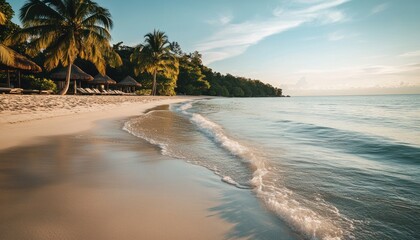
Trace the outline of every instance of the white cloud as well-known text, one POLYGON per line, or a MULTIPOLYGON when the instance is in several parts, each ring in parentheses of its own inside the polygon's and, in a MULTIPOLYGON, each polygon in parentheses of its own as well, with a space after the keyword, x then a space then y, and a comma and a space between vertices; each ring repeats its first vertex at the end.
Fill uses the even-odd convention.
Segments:
POLYGON ((417 51, 407 52, 400 55, 398 56, 401 57, 420 57, 420 50, 417 51))
POLYGON ((335 23, 342 22, 346 20, 346 17, 344 13, 340 11, 330 11, 325 14, 323 22, 325 24, 331 23, 335 23))
POLYGON ((352 38, 358 36, 358 34, 355 34, 345 33, 341 31, 335 31, 337 32, 333 32, 329 34, 328 33, 327 39, 330 41, 337 41, 345 39, 352 38))
POLYGON ((367 74, 378 75, 399 74, 404 73, 415 72, 420 71, 420 63, 412 63, 410 64, 393 66, 391 65, 378 65, 366 67, 362 69, 363 72, 367 74))
POLYGON ((273 11, 273 16, 267 20, 249 21, 238 23, 232 23, 226 20, 224 26, 217 32, 207 40, 197 44, 196 49, 202 53, 204 62, 207 64, 239 55, 243 53, 251 46, 256 44, 269 36, 275 35, 300 26, 305 23, 312 22, 320 22, 324 24, 339 22, 345 20, 345 14, 333 8, 334 8, 350 0, 319 0, 314 4, 310 5, 308 1, 301 2, 299 8, 290 9, 278 8, 273 11))
POLYGON ((420 63, 409 63, 411 64, 399 65, 374 65, 354 67, 348 68, 326 69, 312 69, 302 70, 295 73, 295 74, 300 75, 304 74, 307 75, 327 75, 334 76, 343 75, 347 76, 364 75, 362 76, 371 75, 384 75, 406 73, 415 72, 420 71, 420 63))
POLYGON ((211 20, 207 21, 208 24, 215 25, 224 25, 228 24, 232 21, 233 17, 230 15, 222 15, 220 16, 216 19, 211 20))
POLYGON ((377 5, 372 8, 371 13, 372 14, 377 14, 386 10, 388 7, 389 6, 388 3, 384 3, 377 5))

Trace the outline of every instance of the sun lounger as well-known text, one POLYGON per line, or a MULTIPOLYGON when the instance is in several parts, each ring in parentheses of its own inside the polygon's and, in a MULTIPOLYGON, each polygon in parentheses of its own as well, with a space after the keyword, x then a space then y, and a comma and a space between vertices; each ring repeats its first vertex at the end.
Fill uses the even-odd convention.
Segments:
POLYGON ((39 91, 39 94, 44 95, 49 95, 53 93, 53 91, 51 90, 43 90, 39 91))
POLYGON ((22 94, 23 90, 22 88, 12 88, 9 93, 12 94, 22 94))
POLYGON ((93 95, 97 94, 92 90, 89 88, 84 88, 84 90, 88 93, 92 95, 93 95))
POLYGON ((77 92, 83 95, 93 95, 85 90, 86 89, 81 88, 77 88, 77 90, 76 88, 77 92))
POLYGON ((38 94, 41 92, 38 90, 29 89, 25 89, 21 92, 24 94, 38 94))
POLYGON ((99 89, 94 88, 90 89, 95 92, 97 94, 101 95, 102 94, 100 90, 99 92, 99 89))
POLYGON ((11 88, 4 87, 0 87, 0 93, 10 93, 11 89, 11 88))

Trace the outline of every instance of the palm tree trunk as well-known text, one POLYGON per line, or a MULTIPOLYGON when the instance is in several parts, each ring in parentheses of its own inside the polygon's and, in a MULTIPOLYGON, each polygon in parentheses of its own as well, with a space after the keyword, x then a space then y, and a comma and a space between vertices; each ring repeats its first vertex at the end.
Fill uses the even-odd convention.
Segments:
POLYGON ((65 95, 67 92, 69 88, 70 83, 70 79, 71 73, 72 64, 71 62, 68 66, 66 78, 65 85, 61 91, 60 90, 59 95, 65 95))
POLYGON ((156 94, 156 82, 157 74, 158 73, 154 72, 153 77, 153 82, 152 95, 155 96, 156 94))

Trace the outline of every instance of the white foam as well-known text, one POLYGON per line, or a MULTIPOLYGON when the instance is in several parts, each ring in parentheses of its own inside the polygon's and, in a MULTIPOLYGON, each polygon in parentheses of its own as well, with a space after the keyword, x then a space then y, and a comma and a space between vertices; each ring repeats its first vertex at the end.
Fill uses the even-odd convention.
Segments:
POLYGON ((194 113, 192 114, 191 115, 191 121, 197 125, 204 132, 211 137, 223 147, 229 151, 233 154, 237 156, 241 156, 243 154, 247 152, 247 148, 242 145, 238 142, 227 137, 224 132, 222 127, 211 121, 199 114, 194 113))
POLYGON ((223 182, 230 184, 234 186, 235 186, 239 187, 239 184, 230 177, 228 176, 224 176, 222 179, 223 182))
MULTIPOLYGON (((229 152, 250 164, 253 170, 253 176, 251 182, 253 186, 253 190, 269 209, 275 213, 284 220, 294 229, 302 233, 309 239, 325 239, 338 240, 343 238, 347 234, 340 228, 340 224, 336 223, 334 219, 339 219, 346 221, 344 217, 340 216, 339 210, 325 202, 323 208, 331 210, 329 214, 336 214, 334 218, 323 216, 309 208, 307 204, 303 204, 303 197, 297 195, 293 192, 280 184, 275 182, 276 178, 269 175, 276 173, 269 170, 271 169, 269 162, 263 158, 258 156, 248 147, 235 140, 227 135, 222 127, 201 115, 196 113, 189 113, 186 111, 192 107, 192 103, 186 103, 179 108, 184 114, 190 117, 191 122, 195 124, 200 130, 229 152)), ((151 143, 160 147, 162 154, 177 157, 173 152, 169 152, 169 148, 167 143, 154 140, 137 131, 132 128, 132 121, 127 121, 124 126, 124 130, 151 143)), ((237 187, 244 188, 229 176, 221 176, 222 181, 237 187)), ((218 174, 220 174, 217 168, 208 166, 204 166, 218 174)))
POLYGON ((192 108, 192 102, 187 102, 185 103, 179 107, 179 110, 183 111, 187 111, 188 109, 192 108))
MULTIPOLYGON (((182 112, 190 116, 192 122, 198 126, 200 130, 212 138, 225 149, 249 163, 250 163, 254 170, 251 182, 258 197, 263 200, 267 207, 274 212, 281 218, 290 224, 291 227, 302 233, 307 237, 311 239, 326 239, 335 240, 342 239, 344 235, 344 231, 333 220, 323 216, 310 209, 297 200, 300 196, 296 196, 293 192, 285 187, 279 189, 278 184, 269 181, 266 175, 270 173, 270 168, 268 162, 262 158, 258 157, 247 147, 227 136, 222 127, 199 114, 191 113, 193 114, 182 112)), ((221 180, 235 186, 240 185, 228 176, 224 176, 221 180)), ((325 207, 332 209, 339 215, 338 209, 330 205, 325 207)), ((339 216, 336 218, 344 218, 339 216)))

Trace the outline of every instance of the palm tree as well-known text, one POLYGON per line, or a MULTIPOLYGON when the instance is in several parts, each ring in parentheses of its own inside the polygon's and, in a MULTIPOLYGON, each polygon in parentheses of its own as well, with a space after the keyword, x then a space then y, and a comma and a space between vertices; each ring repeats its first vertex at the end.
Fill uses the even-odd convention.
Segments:
POLYGON ((153 76, 153 80, 152 95, 156 95, 156 83, 157 75, 160 74, 168 78, 174 78, 178 76, 179 70, 179 64, 177 59, 174 54, 171 50, 171 45, 166 34, 158 30, 154 30, 154 33, 149 33, 145 35, 145 43, 139 45, 135 48, 133 53, 130 58, 134 65, 134 72, 136 76, 141 72, 147 72, 153 76))
POLYGON ((97 3, 90 0, 28 0, 20 10, 20 18, 24 28, 13 37, 8 39, 8 43, 30 40, 27 50, 28 55, 36 56, 39 52, 44 51, 46 58, 44 65, 47 70, 51 70, 60 64, 67 67, 67 75, 65 85, 59 94, 64 95, 68 91, 70 80, 71 66, 77 57, 93 62, 100 73, 105 74, 106 62, 112 58, 111 64, 118 66, 121 64, 121 60, 117 53, 115 53, 109 43, 111 36, 109 31, 113 25, 111 15, 107 9, 100 7, 97 3))

